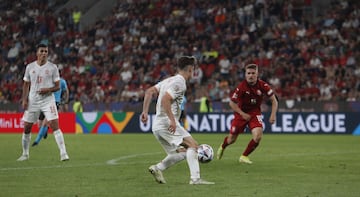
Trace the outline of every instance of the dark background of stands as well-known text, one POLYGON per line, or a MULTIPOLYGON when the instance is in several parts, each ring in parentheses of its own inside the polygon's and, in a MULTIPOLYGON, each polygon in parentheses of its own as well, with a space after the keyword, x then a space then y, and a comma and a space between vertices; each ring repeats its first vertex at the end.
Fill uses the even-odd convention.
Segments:
MULTIPOLYGON (((35 45, 40 42, 48 42, 50 49, 49 59, 58 65, 62 75, 67 81, 70 91, 70 107, 76 97, 83 102, 85 111, 104 110, 117 111, 140 110, 145 89, 160 80, 175 73, 176 58, 182 55, 195 55, 199 60, 199 69, 194 79, 189 84, 187 94, 189 111, 197 112, 200 98, 205 97, 210 99, 216 111, 228 111, 227 101, 229 94, 244 77, 243 68, 246 63, 257 63, 260 67, 261 78, 271 84, 279 97, 281 111, 359 111, 360 89, 360 58, 359 29, 360 13, 359 0, 344 0, 246 0, 242 1, 228 0, 200 0, 196 1, 144 0, 123 1, 119 0, 69 0, 16 0, 18 1, 0 1, 0 40, 1 44, 0 69, 0 112, 21 112, 20 103, 22 88, 22 79, 26 64, 35 60, 35 45), (81 12, 81 17, 78 23, 72 18, 75 12, 81 12)), ((263 107, 266 112, 269 106, 265 103, 263 107)))

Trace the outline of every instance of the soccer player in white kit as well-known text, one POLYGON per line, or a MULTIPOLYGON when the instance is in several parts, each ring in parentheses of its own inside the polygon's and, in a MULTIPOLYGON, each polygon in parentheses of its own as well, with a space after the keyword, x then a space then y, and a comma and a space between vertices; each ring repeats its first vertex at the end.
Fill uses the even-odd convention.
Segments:
POLYGON ((143 111, 140 118, 143 123, 147 125, 148 119, 148 112, 151 101, 154 96, 158 96, 156 107, 156 115, 152 125, 152 131, 155 137, 159 142, 167 154, 167 156, 160 162, 149 167, 149 171, 154 177, 157 182, 162 184, 166 183, 162 173, 163 171, 181 161, 186 159, 190 172, 190 180, 189 184, 195 185, 204 184, 214 184, 214 182, 209 182, 200 178, 200 168, 197 153, 198 144, 192 137, 188 131, 180 124, 179 120, 181 112, 180 106, 184 95, 186 91, 186 82, 192 77, 194 69, 196 65, 196 61, 195 57, 183 56, 178 59, 177 65, 178 69, 178 74, 168 78, 151 87, 146 90, 143 105, 143 111), (183 151, 183 146, 187 151, 183 151))
POLYGON ((60 81, 59 71, 56 65, 48 61, 48 46, 42 43, 37 46, 37 60, 27 65, 25 69, 22 99, 22 106, 25 111, 23 116, 24 126, 24 132, 22 136, 22 143, 23 153, 18 159, 18 161, 24 161, 29 159, 29 151, 31 136, 31 130, 34 123, 38 120, 40 112, 43 112, 52 130, 57 144, 60 151, 60 161, 66 161, 70 159, 67 153, 62 132, 59 127, 58 117, 58 113, 53 92, 54 92, 60 89, 59 81, 60 81))

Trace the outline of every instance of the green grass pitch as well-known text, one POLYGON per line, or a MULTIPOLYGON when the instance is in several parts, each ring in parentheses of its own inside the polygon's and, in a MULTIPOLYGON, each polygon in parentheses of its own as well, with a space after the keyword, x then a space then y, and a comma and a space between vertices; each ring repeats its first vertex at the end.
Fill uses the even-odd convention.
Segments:
MULTIPOLYGON (((222 160, 215 160, 206 164, 201 164, 201 175, 205 180, 214 181, 216 185, 189 185, 189 172, 185 160, 164 172, 167 184, 162 185, 155 182, 147 170, 149 166, 161 160, 165 155, 159 144, 151 134, 90 135, 80 134, 69 134, 65 136, 70 162, 60 162, 59 153, 52 133, 36 147, 30 147, 30 161, 16 162, 21 153, 21 134, 0 134, 0 197, 34 196, 105 197, 109 196, 174 197, 221 197, 241 196, 272 197, 319 197, 358 196, 360 191, 360 137, 345 135, 291 135, 269 134, 264 135, 263 140, 258 148, 250 157, 254 163, 247 165, 238 163, 238 159, 251 137, 249 134, 240 135, 237 142, 229 147, 225 152, 222 160)), ((200 143, 210 144, 216 151, 226 134, 193 134, 194 138, 200 143)), ((32 142, 36 135, 32 134, 32 142)))

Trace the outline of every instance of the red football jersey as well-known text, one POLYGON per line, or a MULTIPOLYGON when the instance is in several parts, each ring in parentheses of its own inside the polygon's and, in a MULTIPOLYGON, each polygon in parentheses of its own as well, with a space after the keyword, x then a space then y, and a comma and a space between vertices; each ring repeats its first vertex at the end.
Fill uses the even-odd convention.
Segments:
MULTIPOLYGON (((249 83, 245 80, 240 83, 235 90, 231 95, 231 100, 236 103, 237 103, 240 109, 246 113, 257 114, 261 114, 261 109, 260 107, 262 102, 265 95, 269 97, 273 95, 274 93, 270 86, 265 82, 259 79, 258 79, 256 84, 252 86, 248 84, 249 83)), ((239 118, 240 114, 236 113, 235 114, 235 118, 239 118)))

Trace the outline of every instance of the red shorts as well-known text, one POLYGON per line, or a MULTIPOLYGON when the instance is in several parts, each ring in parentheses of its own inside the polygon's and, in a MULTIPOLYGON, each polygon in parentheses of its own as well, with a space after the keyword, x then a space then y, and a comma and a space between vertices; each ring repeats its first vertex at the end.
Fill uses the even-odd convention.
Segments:
POLYGON ((233 121, 231 123, 230 134, 235 135, 237 135, 244 132, 247 125, 251 131, 254 128, 259 127, 263 128, 262 114, 251 114, 250 113, 251 117, 249 121, 244 120, 243 118, 239 118, 233 119, 233 121))

